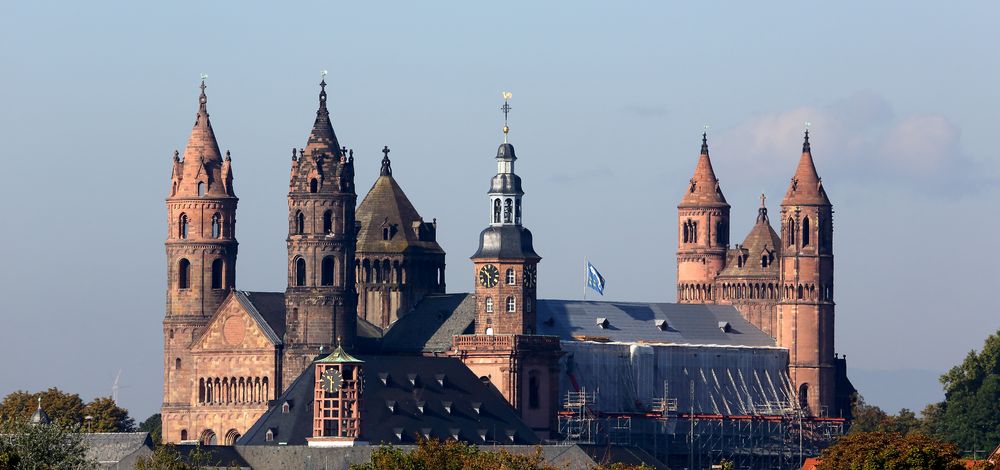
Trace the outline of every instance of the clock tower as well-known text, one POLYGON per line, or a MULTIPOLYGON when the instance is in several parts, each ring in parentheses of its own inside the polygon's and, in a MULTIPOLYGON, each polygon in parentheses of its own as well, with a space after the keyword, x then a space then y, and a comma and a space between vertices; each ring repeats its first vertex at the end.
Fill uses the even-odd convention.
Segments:
POLYGON ((475 334, 454 336, 454 352, 476 375, 489 380, 520 414, 523 420, 542 438, 550 438, 550 432, 556 429, 559 359, 561 352, 558 337, 536 335, 537 264, 542 259, 533 249, 531 232, 522 225, 522 179, 513 171, 516 158, 514 148, 507 140, 509 128, 506 124, 510 94, 504 93, 505 103, 501 109, 505 114, 504 139, 496 154, 497 173, 492 179, 488 194, 489 226, 481 232, 478 249, 472 257, 476 305, 475 334))
POLYGON ((363 380, 363 362, 347 353, 339 345, 330 355, 315 362, 315 376, 313 410, 313 430, 312 437, 307 439, 309 447, 342 447, 367 444, 361 440, 363 380))

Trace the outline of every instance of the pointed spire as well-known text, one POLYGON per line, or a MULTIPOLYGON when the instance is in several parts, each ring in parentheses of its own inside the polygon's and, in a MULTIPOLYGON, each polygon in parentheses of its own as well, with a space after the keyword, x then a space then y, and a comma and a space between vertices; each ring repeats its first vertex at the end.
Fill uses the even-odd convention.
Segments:
POLYGON ((381 150, 384 155, 381 164, 380 176, 391 176, 392 173, 390 160, 388 156, 390 150, 387 145, 381 150))
MULTIPOLYGON (((326 84, 325 79, 326 71, 323 71, 323 78, 320 83, 321 90, 319 94, 319 104, 316 117, 313 128, 309 136, 305 150, 311 156, 315 156, 324 155, 328 158, 332 158, 337 162, 343 154, 338 140, 332 126, 327 105, 327 94, 325 90, 326 84)), ((300 158, 305 157, 305 153, 301 153, 300 158)))
POLYGON ((199 157, 203 157, 205 161, 221 161, 222 157, 209 117, 207 109, 207 96, 205 90, 207 87, 205 81, 206 76, 203 75, 200 87, 201 91, 199 98, 199 108, 194 126, 190 135, 189 140, 184 155, 184 161, 198 161, 199 157))
POLYGON ((802 153, 797 167, 783 201, 782 206, 797 205, 829 205, 830 202, 823 188, 811 154, 811 145, 809 139, 809 129, 807 128, 804 134, 802 153))
POLYGON ((693 176, 681 202, 680 206, 693 207, 705 205, 712 206, 728 205, 722 193, 710 159, 707 140, 707 132, 703 132, 702 146, 693 176))

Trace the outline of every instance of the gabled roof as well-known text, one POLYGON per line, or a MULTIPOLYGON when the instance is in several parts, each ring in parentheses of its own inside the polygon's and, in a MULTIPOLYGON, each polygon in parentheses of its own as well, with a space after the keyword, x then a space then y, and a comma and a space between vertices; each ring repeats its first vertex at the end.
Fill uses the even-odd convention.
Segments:
MULTIPOLYGON (((440 357, 359 355, 363 363, 364 381, 362 439, 372 444, 413 444, 419 434, 441 440, 458 434, 460 440, 477 444, 507 443, 514 444, 536 444, 538 438, 500 394, 481 381, 459 359, 440 357)), ((312 434, 312 414, 315 380, 315 367, 309 366, 237 443, 241 445, 304 445, 312 434), (281 406, 286 400, 294 404, 287 413, 282 413, 281 406), (275 438, 269 442, 264 438, 269 429, 275 438)))
POLYGON ((393 353, 443 352, 452 349, 452 336, 474 333, 475 311, 475 294, 462 293, 460 294, 431 294, 426 296, 411 310, 390 326, 383 336, 381 351, 393 353))
POLYGON ((357 243, 357 252, 400 253, 418 251, 428 253, 445 253, 439 244, 435 241, 432 234, 427 234, 422 238, 413 226, 413 222, 424 222, 390 172, 383 171, 357 209, 356 218, 360 227, 357 243), (383 238, 383 227, 387 227, 395 231, 388 241, 383 238))
POLYGON ((775 347, 774 339, 745 320, 733 306, 722 305, 659 303, 580 301, 574 300, 546 300, 537 301, 538 334, 559 336, 562 341, 579 341, 583 340, 634 343, 646 343, 765 347, 775 347), (666 320, 665 329, 657 327, 656 320, 666 320), (597 318, 606 318, 606 326, 598 325, 597 318), (730 327, 724 328, 720 326, 726 324, 730 327))
POLYGON ((234 296, 246 310, 271 342, 276 345, 282 345, 285 332, 285 302, 283 293, 257 292, 242 291, 236 290, 234 296))

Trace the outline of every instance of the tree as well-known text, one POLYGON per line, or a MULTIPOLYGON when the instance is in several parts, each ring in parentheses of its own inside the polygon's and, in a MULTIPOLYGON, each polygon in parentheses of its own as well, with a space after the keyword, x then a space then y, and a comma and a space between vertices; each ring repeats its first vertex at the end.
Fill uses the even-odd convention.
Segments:
POLYGON ((26 391, 16 391, 8 395, 0 404, 0 422, 14 422, 28 419, 38 406, 38 398, 41 397, 41 405, 53 422, 64 425, 68 425, 80 423, 83 417, 82 413, 84 405, 78 394, 70 394, 63 392, 56 387, 52 387, 45 391, 32 394, 26 391))
POLYGON ((45 425, 32 425, 22 420, 17 422, 9 422, 0 431, 0 469, 76 469, 93 468, 96 463, 89 460, 86 454, 87 449, 78 425, 63 425, 56 423, 45 425))
POLYGON ((940 429, 943 436, 956 443, 964 450, 990 450, 1000 441, 1000 371, 1000 330, 987 338, 981 352, 970 351, 963 363, 954 367, 940 378, 944 388, 945 396, 940 417, 940 429))
POLYGON ((833 445, 822 451, 819 470, 893 469, 904 470, 961 470, 965 468, 955 445, 918 433, 914 433, 907 436, 897 433, 875 432, 853 432, 839 438, 833 445))
MULTIPOLYGON (((369 462, 351 466, 351 470, 438 470, 557 470, 543 461, 540 446, 531 454, 514 454, 504 449, 497 451, 484 451, 475 446, 453 440, 442 441, 421 439, 416 449, 409 452, 390 446, 382 446, 373 451, 369 462)), ((649 467, 617 464, 602 465, 593 470, 641 470, 649 467)))
POLYGON ((160 412, 152 415, 139 424, 138 430, 142 432, 146 432, 150 433, 151 438, 154 444, 159 444, 162 440, 162 420, 160 412))
POLYGON ((198 470, 204 468, 227 468, 238 469, 238 465, 234 464, 226 467, 221 462, 213 461, 211 453, 198 446, 188 451, 186 457, 182 455, 172 443, 155 447, 153 454, 148 457, 141 457, 137 460, 135 470, 198 470))
POLYGON ((861 395, 857 394, 852 404, 852 413, 853 419, 851 423, 850 432, 870 432, 882 430, 889 418, 887 413, 877 406, 867 404, 861 395))
POLYGON ((91 417, 86 424, 85 432, 131 432, 136 430, 134 419, 129 416, 126 409, 118 407, 111 397, 97 397, 83 408, 83 413, 85 417, 91 417))

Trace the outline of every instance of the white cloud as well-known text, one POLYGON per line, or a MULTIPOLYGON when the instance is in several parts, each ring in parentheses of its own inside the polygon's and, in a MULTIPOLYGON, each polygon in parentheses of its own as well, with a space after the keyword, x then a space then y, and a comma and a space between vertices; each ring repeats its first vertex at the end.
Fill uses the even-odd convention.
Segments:
POLYGON ((773 175, 776 170, 791 174, 800 155, 805 122, 811 122, 810 138, 814 157, 821 176, 843 183, 863 183, 878 181, 909 189, 923 191, 940 189, 947 192, 970 191, 989 179, 981 176, 972 161, 961 152, 960 131, 946 117, 938 115, 914 115, 897 117, 887 101, 875 94, 857 94, 822 107, 805 106, 757 115, 731 128, 716 139, 712 154, 727 160, 727 166, 750 178, 773 175))

